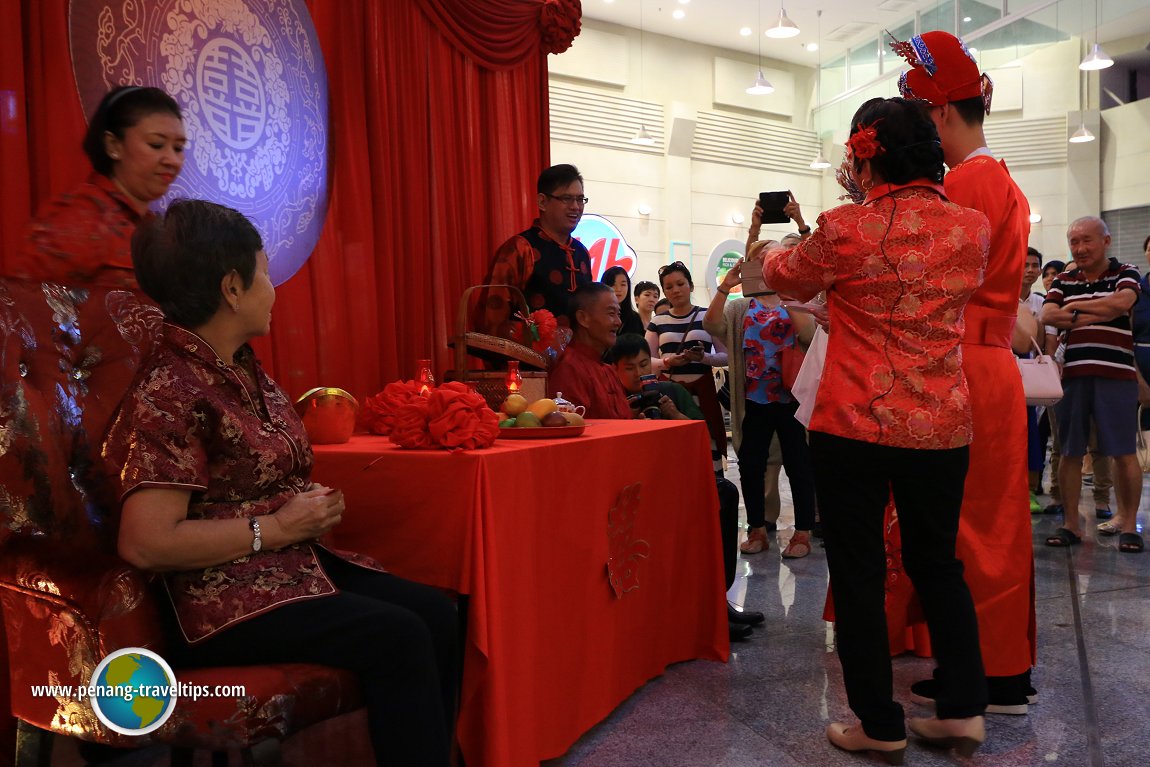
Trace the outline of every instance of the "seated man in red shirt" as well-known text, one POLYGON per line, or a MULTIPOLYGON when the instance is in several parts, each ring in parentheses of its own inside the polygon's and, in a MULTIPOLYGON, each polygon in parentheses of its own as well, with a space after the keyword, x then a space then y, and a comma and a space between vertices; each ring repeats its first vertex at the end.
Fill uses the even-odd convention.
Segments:
POLYGON ((561 392, 565 399, 586 407, 585 417, 595 419, 629 419, 633 417, 623 388, 613 368, 602 361, 605 353, 614 345, 621 323, 619 303, 611 287, 597 282, 580 286, 572 293, 568 314, 574 338, 559 356, 551 370, 548 380, 549 395, 561 392))

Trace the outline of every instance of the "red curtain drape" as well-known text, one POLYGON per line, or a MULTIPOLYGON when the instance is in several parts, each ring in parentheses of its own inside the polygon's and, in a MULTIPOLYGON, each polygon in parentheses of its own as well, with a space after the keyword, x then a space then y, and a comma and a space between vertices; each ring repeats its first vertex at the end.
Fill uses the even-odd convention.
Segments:
POLYGON ((543 3, 510 1, 328 2, 313 0, 310 4, 329 74, 333 178, 331 206, 321 240, 308 264, 281 288, 269 343, 259 350, 281 382, 293 396, 317 385, 340 386, 359 396, 375 393, 390 379, 413 376, 416 359, 430 357, 441 374, 450 365, 447 344, 456 316, 456 302, 466 286, 481 281, 495 245, 530 221, 535 176, 548 162, 546 62, 539 25, 543 3), (490 69, 472 56, 456 25, 446 35, 438 25, 445 19, 473 21, 478 15, 488 23, 471 25, 478 30, 498 30, 506 19, 516 21, 515 34, 501 43, 516 56, 498 58, 499 69, 490 69))
MULTIPOLYGON (((326 63, 330 89, 331 203, 320 241, 308 263, 279 289, 272 334, 256 348, 273 375, 293 397, 314 386, 340 386, 363 398, 397 377, 413 377, 416 359, 431 356, 440 375, 452 364, 447 345, 462 290, 482 280, 494 247, 533 219, 534 178, 549 163, 546 53, 565 50, 579 30, 580 0, 308 0, 326 63)), ((88 174, 88 166, 79 146, 86 125, 69 61, 68 0, 0 0, 0 265, 19 246, 30 215, 47 199, 70 189, 88 174)), ((5 697, 0 704, 0 765, 11 751, 4 742, 11 734, 5 697)))

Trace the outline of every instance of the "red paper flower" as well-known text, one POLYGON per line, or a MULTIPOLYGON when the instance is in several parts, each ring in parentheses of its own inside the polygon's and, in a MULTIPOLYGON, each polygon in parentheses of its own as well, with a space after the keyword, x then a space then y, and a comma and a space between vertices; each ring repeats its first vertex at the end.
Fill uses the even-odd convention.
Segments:
POLYGON ((543 49, 546 53, 558 54, 568 49, 579 32, 581 25, 581 3, 577 0, 546 0, 540 11, 541 40, 543 49))
POLYGON ((403 448, 412 449, 425 449, 434 447, 428 429, 429 399, 417 396, 416 398, 401 406, 395 411, 390 429, 390 441, 403 448))
POLYGON ((363 408, 363 423, 374 434, 386 435, 391 432, 399 408, 417 399, 423 399, 419 393, 419 385, 413 381, 400 381, 390 383, 380 392, 366 399, 363 408))
POLYGON ((476 449, 490 446, 499 434, 498 417, 487 405, 484 399, 459 382, 446 383, 434 391, 428 399, 428 429, 431 442, 436 446, 449 449, 476 449))
POLYGON ((860 123, 856 132, 845 142, 855 159, 863 160, 872 158, 883 153, 884 149, 877 139, 877 131, 873 125, 865 126, 860 123))
POLYGON ((508 335, 510 339, 522 344, 529 345, 536 351, 543 354, 554 345, 558 323, 555 317, 549 310, 539 309, 524 317, 522 313, 516 313, 515 318, 521 321, 512 326, 508 335))
POLYGON ((536 352, 545 353, 547 349, 553 345, 555 333, 558 326, 555 316, 548 310, 542 308, 532 313, 531 317, 537 327, 538 339, 532 343, 532 347, 536 352))

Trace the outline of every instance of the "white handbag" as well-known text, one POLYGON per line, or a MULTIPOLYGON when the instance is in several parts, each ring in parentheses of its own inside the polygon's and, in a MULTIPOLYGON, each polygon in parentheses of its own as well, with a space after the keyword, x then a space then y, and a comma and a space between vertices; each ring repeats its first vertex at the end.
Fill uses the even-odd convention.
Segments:
POLYGON ((806 353, 791 393, 800 404, 794 417, 805 427, 809 426, 825 363, 828 335, 822 327, 816 327, 812 341, 806 353))
POLYGON ((1051 356, 1042 353, 1036 342, 1032 338, 1032 344, 1038 353, 1036 357, 1030 359, 1016 358, 1022 381, 1027 406, 1052 406, 1062 399, 1063 393, 1061 382, 1061 372, 1058 365, 1051 356))
POLYGON ((1138 429, 1136 441, 1136 451, 1140 466, 1144 473, 1150 473, 1150 431, 1143 430, 1141 426, 1143 411, 1145 406, 1140 405, 1138 409, 1138 429))

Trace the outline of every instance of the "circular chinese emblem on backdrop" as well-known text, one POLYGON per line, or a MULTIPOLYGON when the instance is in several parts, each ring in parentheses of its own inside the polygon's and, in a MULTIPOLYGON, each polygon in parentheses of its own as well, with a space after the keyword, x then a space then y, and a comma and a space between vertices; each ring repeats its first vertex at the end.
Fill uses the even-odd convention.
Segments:
POLYGON ((189 140, 187 157, 182 172, 160 204, 161 210, 174 197, 202 198, 237 209, 253 220, 262 234, 274 284, 282 284, 308 259, 319 237, 328 205, 328 91, 321 50, 304 0, 220 0, 208 4, 183 0, 140 0, 120 4, 97 0, 70 0, 70 27, 72 64, 84 113, 90 117, 107 91, 121 84, 163 87, 181 106, 189 140))

